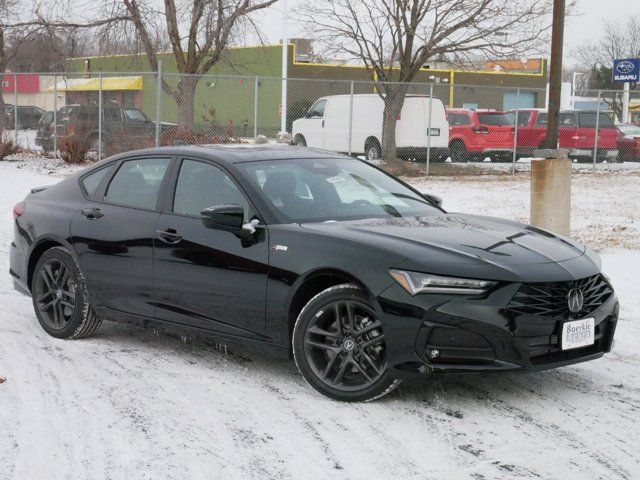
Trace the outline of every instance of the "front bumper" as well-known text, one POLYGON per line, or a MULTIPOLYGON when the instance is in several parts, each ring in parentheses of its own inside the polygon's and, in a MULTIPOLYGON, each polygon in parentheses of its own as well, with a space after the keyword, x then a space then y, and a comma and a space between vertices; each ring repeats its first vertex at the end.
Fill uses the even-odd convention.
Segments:
POLYGON ((379 313, 383 321, 389 364, 394 376, 401 378, 423 376, 428 373, 507 371, 527 371, 548 369, 598 358, 611 350, 618 316, 618 304, 615 294, 597 310, 587 316, 595 318, 595 342, 591 346, 562 351, 559 340, 564 320, 521 314, 508 310, 509 302, 521 284, 508 284, 493 291, 484 298, 423 294, 412 297, 397 285, 393 285, 377 298, 379 313))

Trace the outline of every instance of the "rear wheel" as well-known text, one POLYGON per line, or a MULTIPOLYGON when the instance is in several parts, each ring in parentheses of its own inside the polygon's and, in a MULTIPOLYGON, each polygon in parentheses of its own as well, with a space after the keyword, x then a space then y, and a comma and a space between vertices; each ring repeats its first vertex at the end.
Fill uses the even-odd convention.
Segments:
POLYGON ((352 402, 373 400, 388 394, 399 385, 400 381, 395 379, 390 375, 387 363, 385 338, 381 323, 363 291, 356 284, 343 284, 326 289, 311 299, 301 312, 295 324, 292 341, 295 362, 301 374, 310 386, 324 395, 336 400, 352 402))
POLYGON ((294 142, 294 145, 302 147, 306 147, 307 146, 306 141, 303 135, 296 135, 293 144, 294 142))
POLYGON ((469 162, 469 156, 465 144, 461 141, 457 140, 452 142, 450 146, 450 153, 452 162, 469 162))
POLYGON ((55 247, 46 251, 39 260, 34 271, 31 290, 34 308, 39 322, 43 329, 51 336, 64 339, 74 339, 81 338, 91 335, 100 326, 101 321, 90 307, 87 288, 83 275, 74 258, 67 249, 60 247, 55 247))
POLYGON ((379 142, 375 139, 370 139, 365 146, 365 156, 368 161, 372 161, 379 160, 382 154, 381 149, 379 142))

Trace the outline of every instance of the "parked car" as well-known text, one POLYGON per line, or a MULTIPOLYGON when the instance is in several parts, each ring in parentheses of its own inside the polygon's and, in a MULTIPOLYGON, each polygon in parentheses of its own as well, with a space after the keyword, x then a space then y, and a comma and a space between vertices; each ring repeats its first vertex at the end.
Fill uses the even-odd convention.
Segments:
POLYGON ((552 368, 599 358, 611 349, 619 308, 612 286, 601 272, 599 256, 572 240, 514 221, 444 211, 439 197, 424 194, 364 161, 304 147, 236 146, 176 146, 130 152, 111 157, 46 188, 37 188, 14 207, 14 238, 10 248, 10 271, 17 289, 31 295, 37 320, 48 334, 61 339, 83 338, 95 332, 103 319, 141 323, 146 326, 180 329, 218 337, 225 343, 265 348, 284 357, 293 357, 303 378, 320 393, 345 402, 371 400, 388 394, 405 378, 425 378, 433 372, 525 371, 552 368))
POLYGON ((622 161, 640 161, 640 125, 630 124, 621 124, 616 126, 621 133, 618 137, 618 142, 617 142, 619 153, 619 159, 622 161))
MULTIPOLYGON (((24 106, 18 105, 17 110, 17 127, 19 130, 26 129, 33 129, 37 128, 38 123, 44 111, 44 110, 38 107, 30 106, 24 106)), ((5 104, 5 127, 8 129, 15 129, 15 123, 16 107, 11 104, 5 104)))
MULTIPOLYGON (((349 148, 351 95, 341 95, 322 97, 315 102, 304 117, 293 122, 292 131, 292 140, 295 145, 304 146, 345 153, 350 151, 357 155, 365 155, 369 161, 381 158, 382 132, 384 102, 377 94, 358 94, 353 96, 353 116, 351 136, 351 148, 349 148)), ((430 156, 432 160, 443 161, 448 157, 448 125, 442 100, 434 98, 431 103, 432 114, 430 135, 428 123, 429 97, 412 95, 406 97, 396 127, 396 139, 397 153, 399 158, 425 160, 430 136, 430 156)))
MULTIPOLYGON (((103 106, 102 111, 102 139, 103 145, 120 141, 125 137, 136 139, 149 139, 155 136, 155 122, 147 118, 144 112, 135 107, 103 106)), ((62 141, 82 129, 85 134, 90 136, 96 144, 93 148, 97 149, 97 144, 99 137, 99 128, 98 107, 73 104, 59 108, 56 117, 57 124, 56 131, 58 142, 62 141)), ((42 146, 43 150, 48 151, 54 150, 53 135, 54 129, 52 116, 45 118, 38 128, 38 132, 36 136, 36 144, 42 146)), ((161 132, 177 125, 173 123, 161 122, 161 132)))
POLYGON ((482 161, 487 157, 494 161, 511 161, 513 157, 514 141, 514 124, 504 112, 483 110, 459 109, 447 109, 447 118, 450 127, 449 132, 449 146, 452 162, 482 161))
MULTIPOLYGON (((596 147, 595 134, 598 115, 596 111, 564 110, 559 113, 559 147, 569 151, 569 157, 574 159, 590 161, 593 157, 593 152, 596 147)), ((548 116, 546 111, 538 109, 522 109, 518 113, 517 152, 519 157, 531 157, 534 151, 542 147, 546 137, 547 120, 548 116)), ((598 125, 598 145, 597 160, 616 161, 618 156, 617 142, 618 132, 610 116, 600 111, 598 125)), ((511 110, 510 115, 510 121, 514 121, 515 111, 511 110)))

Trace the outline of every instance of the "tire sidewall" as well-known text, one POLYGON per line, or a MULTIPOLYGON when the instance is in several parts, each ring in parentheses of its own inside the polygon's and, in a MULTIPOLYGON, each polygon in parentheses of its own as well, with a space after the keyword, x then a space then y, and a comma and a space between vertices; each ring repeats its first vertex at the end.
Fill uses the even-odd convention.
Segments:
POLYGON ((356 300, 371 306, 375 310, 366 294, 356 284, 344 284, 332 287, 321 292, 310 300, 301 311, 296 321, 292 337, 292 348, 295 363, 304 379, 313 389, 326 396, 338 401, 355 402, 370 401, 382 397, 394 389, 401 382, 392 377, 389 367, 385 372, 374 384, 355 392, 347 392, 330 388, 316 377, 307 361, 304 350, 304 338, 307 327, 316 314, 331 303, 342 300, 356 300))
POLYGON ((62 247, 55 247, 46 251, 39 259, 34 271, 31 288, 32 294, 32 301, 35 313, 42 328, 50 335, 56 338, 64 339, 73 338, 81 328, 89 315, 89 303, 87 286, 81 271, 73 255, 66 249, 62 247), (35 286, 35 282, 42 266, 46 261, 52 259, 56 259, 63 262, 72 272, 76 286, 76 307, 72 318, 68 325, 62 329, 54 329, 47 325, 41 318, 36 299, 35 286))

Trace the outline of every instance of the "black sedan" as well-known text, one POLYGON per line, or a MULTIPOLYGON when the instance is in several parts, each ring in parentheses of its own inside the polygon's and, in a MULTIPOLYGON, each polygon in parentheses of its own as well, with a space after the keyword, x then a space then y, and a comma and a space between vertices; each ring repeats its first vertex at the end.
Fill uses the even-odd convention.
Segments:
POLYGON ((369 164, 347 157, 295 147, 194 147, 182 146, 128 152, 105 160, 47 189, 37 188, 14 208, 15 238, 11 246, 11 273, 18 289, 30 295, 41 327, 56 338, 81 338, 92 334, 104 319, 183 329, 293 357, 306 382, 327 397, 348 401, 372 400, 391 392, 403 378, 424 377, 437 372, 528 370, 551 368, 598 358, 611 349, 619 304, 595 254, 569 239, 514 221, 445 212, 436 196, 426 195, 369 164))

